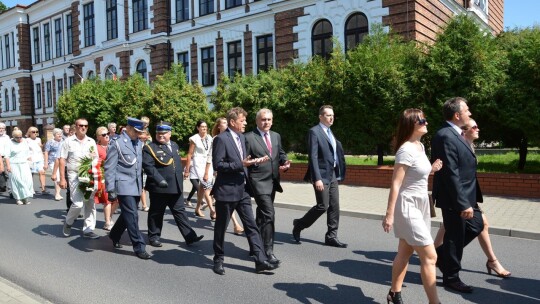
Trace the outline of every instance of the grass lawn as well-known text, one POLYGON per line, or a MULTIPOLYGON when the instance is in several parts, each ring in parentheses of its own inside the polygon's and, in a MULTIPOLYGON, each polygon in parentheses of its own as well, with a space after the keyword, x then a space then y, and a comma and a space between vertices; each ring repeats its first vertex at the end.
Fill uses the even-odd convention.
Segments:
MULTIPOLYGON (((518 171, 517 168, 519 157, 516 152, 509 152, 505 154, 491 155, 478 155, 478 172, 509 173, 517 173, 540 174, 540 154, 536 153, 529 153, 527 156, 527 160, 524 171, 518 171)), ((349 165, 377 165, 377 156, 346 156, 346 163, 349 165)), ((288 156, 292 163, 307 163, 307 155, 295 153, 289 153, 288 156)), ((394 156, 384 156, 384 165, 394 166, 394 156)))

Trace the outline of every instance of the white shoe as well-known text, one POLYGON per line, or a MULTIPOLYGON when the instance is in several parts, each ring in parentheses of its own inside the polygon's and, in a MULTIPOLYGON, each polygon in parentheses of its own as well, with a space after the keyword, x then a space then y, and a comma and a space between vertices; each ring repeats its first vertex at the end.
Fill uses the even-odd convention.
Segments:
POLYGON ((21 200, 17 200, 16 203, 18 205, 23 205, 23 202, 21 200))

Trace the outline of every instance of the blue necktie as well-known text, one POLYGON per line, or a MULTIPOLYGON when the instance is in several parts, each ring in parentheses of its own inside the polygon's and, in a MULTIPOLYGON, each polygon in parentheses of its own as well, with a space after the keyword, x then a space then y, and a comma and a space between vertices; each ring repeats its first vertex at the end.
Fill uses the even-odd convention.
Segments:
POLYGON ((333 149, 334 161, 334 166, 337 166, 338 161, 337 160, 337 156, 336 145, 335 138, 334 138, 332 133, 330 129, 331 128, 327 128, 327 133, 331 144, 333 149))

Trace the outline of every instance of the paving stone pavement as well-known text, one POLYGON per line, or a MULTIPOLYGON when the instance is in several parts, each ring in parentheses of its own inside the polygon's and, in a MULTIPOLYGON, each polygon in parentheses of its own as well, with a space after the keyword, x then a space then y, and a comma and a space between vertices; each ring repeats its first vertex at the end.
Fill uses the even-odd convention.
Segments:
MULTIPOLYGON (((481 207, 489 221, 491 234, 540 240, 540 199, 534 199, 507 197, 490 196, 485 195, 481 207)), ((385 214, 389 189, 340 185, 339 189, 340 195, 340 205, 341 215, 369 219, 381 219, 385 214)), ((283 182, 282 186, 285 192, 277 194, 275 199, 276 207, 287 208, 299 210, 307 210, 314 205, 315 199, 312 186, 306 183, 283 182)), ((51 303, 26 291, 15 284, 4 279, 0 278, 0 304, 13 303, 29 304, 44 303, 51 303)), ((438 227, 442 221, 440 209, 437 209, 437 217, 433 218, 432 225, 438 227)), ((184 188, 188 193, 191 188, 189 181, 184 181, 184 188)))

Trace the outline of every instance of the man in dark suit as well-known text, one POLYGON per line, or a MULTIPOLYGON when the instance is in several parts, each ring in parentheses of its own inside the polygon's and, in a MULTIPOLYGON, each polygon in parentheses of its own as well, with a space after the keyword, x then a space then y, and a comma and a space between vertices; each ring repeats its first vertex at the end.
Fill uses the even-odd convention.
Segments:
POLYGON ((305 176, 305 181, 312 183, 314 187, 316 199, 316 205, 309 210, 302 218, 293 220, 293 237, 297 243, 300 243, 300 236, 301 230, 308 228, 323 214, 327 211, 327 224, 328 228, 325 238, 325 244, 332 247, 346 248, 347 244, 340 242, 337 236, 339 221, 339 197, 338 182, 344 180, 346 167, 343 149, 341 144, 334 136, 330 129, 334 121, 334 112, 332 106, 328 105, 323 105, 319 110, 319 124, 311 128, 308 135, 308 170, 305 176))
POLYGON ((478 208, 477 202, 482 201, 482 195, 477 187, 476 176, 477 161, 474 152, 463 137, 461 127, 467 124, 471 115, 465 99, 460 97, 455 97, 446 101, 443 106, 443 115, 447 122, 437 132, 432 140, 432 150, 431 159, 441 159, 444 165, 441 170, 435 173, 433 181, 433 189, 432 194, 437 207, 442 209, 443 222, 446 231, 443 244, 437 248, 438 259, 437 264, 443 274, 443 284, 456 291, 468 293, 472 292, 472 287, 467 285, 460 280, 459 275, 461 268, 461 261, 464 247, 480 234, 484 226, 480 210, 478 208))
POLYGON ((257 127, 253 131, 246 133, 246 146, 247 154, 253 158, 262 158, 266 156, 270 159, 266 162, 248 167, 250 185, 257 205, 256 216, 256 222, 260 232, 265 252, 268 257, 270 262, 279 263, 273 252, 273 248, 275 228, 274 224, 275 220, 274 200, 276 192, 283 192, 280 182, 280 175, 279 170, 287 170, 290 166, 290 161, 287 160, 287 156, 282 147, 280 134, 270 131, 273 120, 273 115, 271 110, 267 109, 262 109, 257 112, 256 119, 257 127))
POLYGON ((163 225, 163 219, 166 207, 170 209, 177 226, 188 245, 190 245, 202 239, 203 235, 198 236, 190 225, 186 215, 183 200, 183 173, 182 164, 180 156, 179 146, 174 142, 170 140, 172 128, 169 123, 161 122, 156 127, 156 142, 151 142, 143 147, 143 168, 147 176, 145 188, 149 193, 151 203, 148 216, 148 229, 149 245, 156 247, 162 247, 160 240, 161 233, 163 225))
POLYGON ((224 255, 224 237, 232 212, 236 210, 243 224, 252 254, 255 260, 257 273, 278 268, 279 264, 269 262, 262 245, 260 234, 254 219, 251 204, 251 198, 246 188, 249 184, 247 167, 268 161, 268 157, 253 159, 246 152, 244 135, 247 113, 241 108, 233 108, 227 113, 228 129, 214 138, 212 149, 212 162, 214 170, 217 174, 212 191, 216 201, 216 208, 217 218, 215 223, 213 248, 215 254, 213 271, 217 274, 224 275, 225 271, 223 267, 224 255))
POLYGON ((135 254, 142 259, 150 259, 151 257, 145 250, 145 241, 138 225, 138 211, 137 207, 139 202, 142 189, 142 142, 138 139, 138 135, 144 130, 142 121, 134 118, 128 118, 126 127, 122 133, 116 138, 111 139, 107 151, 107 156, 104 164, 106 189, 108 193, 108 200, 112 202, 118 199, 120 207, 122 211, 120 216, 114 225, 110 232, 109 237, 113 242, 114 248, 123 248, 119 241, 124 231, 127 229, 135 254))

